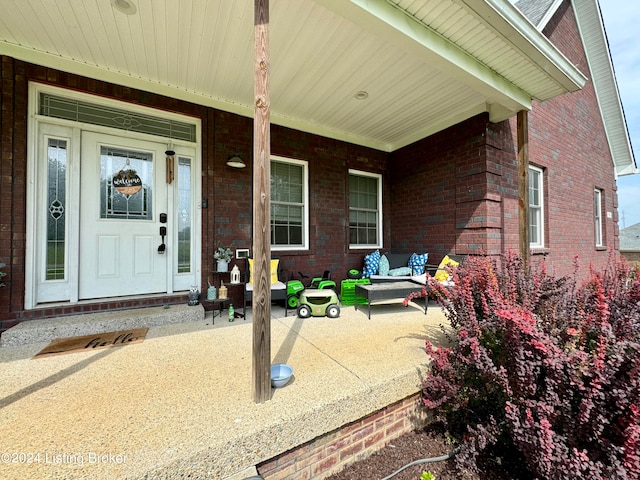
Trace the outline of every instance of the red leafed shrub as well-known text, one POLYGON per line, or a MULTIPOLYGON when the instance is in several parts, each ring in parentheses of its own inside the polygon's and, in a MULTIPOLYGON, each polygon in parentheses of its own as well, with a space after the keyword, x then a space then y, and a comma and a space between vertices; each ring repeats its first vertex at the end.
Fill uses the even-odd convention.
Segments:
POLYGON ((451 342, 445 346, 435 346, 427 341, 427 352, 432 357, 431 372, 423 383, 423 401, 447 427, 451 436, 460 443, 460 451, 456 458, 460 465, 476 470, 487 457, 510 459, 524 465, 530 478, 559 479, 640 479, 640 281, 626 262, 611 259, 603 272, 591 271, 588 280, 579 286, 573 277, 553 278, 542 267, 536 271, 525 269, 517 255, 509 254, 498 262, 479 257, 470 257, 454 273, 455 288, 448 289, 434 282, 431 286, 440 300, 451 326, 443 329, 451 342))

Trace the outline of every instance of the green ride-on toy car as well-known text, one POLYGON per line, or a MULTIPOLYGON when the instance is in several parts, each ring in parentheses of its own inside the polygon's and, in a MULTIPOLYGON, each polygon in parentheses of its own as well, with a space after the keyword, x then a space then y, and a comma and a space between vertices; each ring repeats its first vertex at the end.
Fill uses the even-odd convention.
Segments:
MULTIPOLYGON (((326 270, 321 277, 313 277, 309 286, 305 286, 302 280, 291 280, 287 282, 287 300, 288 308, 295 309, 298 307, 301 293, 307 288, 314 289, 331 289, 336 290, 336 283, 330 279, 331 274, 330 271, 326 270)), ((299 272, 300 277, 304 279, 309 277, 299 272)))
POLYGON ((318 317, 326 316, 330 318, 337 318, 340 314, 340 308, 337 293, 331 288, 325 289, 306 289, 300 294, 299 303, 297 310, 298 317, 303 318, 307 318, 311 316, 318 317))

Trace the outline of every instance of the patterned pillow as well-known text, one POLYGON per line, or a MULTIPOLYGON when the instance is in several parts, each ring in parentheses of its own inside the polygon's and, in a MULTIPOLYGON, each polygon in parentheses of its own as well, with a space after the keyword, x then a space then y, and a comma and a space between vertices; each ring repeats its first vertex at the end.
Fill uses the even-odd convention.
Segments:
POLYGON ((378 274, 384 276, 388 275, 389 270, 390 266, 388 259, 386 255, 382 255, 380 259, 379 266, 378 274))
POLYGON ((362 274, 362 278, 367 278, 378 273, 380 260, 381 257, 378 249, 370 254, 365 256, 364 266, 362 274))
POLYGON ((409 260, 408 265, 412 270, 412 275, 421 275, 424 273, 428 258, 428 253, 420 254, 413 253, 409 260))
POLYGON ((389 270, 388 275, 391 276, 410 276, 412 271, 410 267, 400 267, 393 269, 389 270))

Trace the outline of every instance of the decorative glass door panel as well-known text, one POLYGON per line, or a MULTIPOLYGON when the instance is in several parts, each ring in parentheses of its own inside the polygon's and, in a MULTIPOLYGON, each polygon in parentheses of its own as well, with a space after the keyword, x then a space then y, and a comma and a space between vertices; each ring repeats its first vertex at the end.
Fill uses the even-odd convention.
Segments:
POLYGON ((100 218, 108 219, 153 220, 153 204, 152 200, 153 188, 153 155, 148 152, 139 152, 102 146, 100 157, 100 218), (137 182, 141 185, 132 185, 137 182))
POLYGON ((192 212, 192 204, 193 200, 191 184, 191 159, 187 157, 179 156, 178 161, 178 193, 177 232, 178 238, 177 273, 179 274, 192 272, 192 235, 191 237, 193 219, 192 212))
POLYGON ((65 126, 53 125, 42 125, 35 154, 34 168, 35 172, 28 183, 36 187, 33 199, 34 210, 29 212, 34 221, 29 225, 34 225, 39 234, 33 243, 35 256, 30 256, 33 262, 28 261, 33 281, 33 290, 29 291, 37 303, 72 300, 74 296, 77 279, 77 272, 74 268, 72 253, 77 251, 77 240, 71 227, 77 224, 74 217, 78 200, 69 187, 78 184, 79 180, 76 175, 77 169, 73 163, 74 153, 79 142, 74 129, 65 126))
POLYGON ((45 280, 64 280, 66 276, 66 208, 66 177, 67 163, 68 141, 64 139, 47 138, 47 145, 47 214, 47 235, 45 280))

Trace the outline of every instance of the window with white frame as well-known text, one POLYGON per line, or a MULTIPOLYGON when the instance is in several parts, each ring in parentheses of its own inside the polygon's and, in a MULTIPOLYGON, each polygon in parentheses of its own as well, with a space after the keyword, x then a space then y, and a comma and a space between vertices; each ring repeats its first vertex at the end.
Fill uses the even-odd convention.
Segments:
POLYGON ((271 196, 271 222, 270 226, 272 250, 308 249, 308 171, 307 162, 279 157, 271 157, 271 172, 270 184, 271 196))
POLYGON ((539 248, 544 247, 544 200, 543 189, 544 185, 543 170, 534 166, 529 166, 529 240, 531 248, 539 248))
POLYGON ((594 216, 595 238, 595 243, 596 247, 603 246, 603 233, 602 210, 602 190, 596 188, 594 191, 594 216))
POLYGON ((349 169, 349 224, 350 248, 382 247, 382 176, 378 174, 373 174, 349 169))

